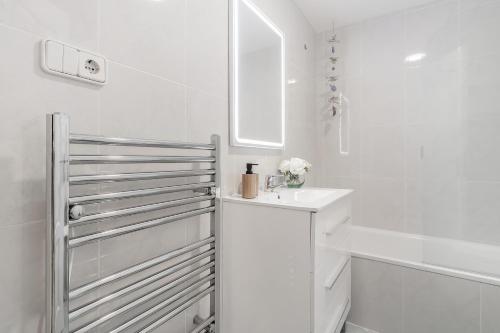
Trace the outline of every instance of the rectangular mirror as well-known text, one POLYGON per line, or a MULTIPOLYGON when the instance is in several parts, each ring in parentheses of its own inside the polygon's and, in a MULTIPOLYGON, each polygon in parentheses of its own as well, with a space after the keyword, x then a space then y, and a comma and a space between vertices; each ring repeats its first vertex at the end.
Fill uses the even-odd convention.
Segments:
POLYGON ((278 27, 254 4, 247 0, 232 0, 231 65, 231 145, 238 146, 277 149, 283 149, 285 141, 285 59, 284 36, 278 27))

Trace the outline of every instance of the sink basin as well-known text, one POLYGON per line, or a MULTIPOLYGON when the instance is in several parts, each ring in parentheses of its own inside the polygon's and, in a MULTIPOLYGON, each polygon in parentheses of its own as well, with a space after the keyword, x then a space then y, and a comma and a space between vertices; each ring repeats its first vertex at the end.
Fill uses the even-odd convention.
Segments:
POLYGON ((332 190, 322 189, 300 189, 298 190, 286 190, 276 193, 270 193, 269 197, 273 198, 278 201, 292 204, 309 203, 313 203, 320 200, 324 199, 332 194, 332 190))
POLYGON ((242 195, 231 195, 224 198, 227 201, 235 201, 244 202, 249 204, 262 205, 306 211, 317 212, 334 202, 352 193, 352 190, 342 189, 312 188, 303 188, 301 189, 279 189, 274 192, 259 192, 259 196, 254 199, 245 199, 240 196, 242 195))

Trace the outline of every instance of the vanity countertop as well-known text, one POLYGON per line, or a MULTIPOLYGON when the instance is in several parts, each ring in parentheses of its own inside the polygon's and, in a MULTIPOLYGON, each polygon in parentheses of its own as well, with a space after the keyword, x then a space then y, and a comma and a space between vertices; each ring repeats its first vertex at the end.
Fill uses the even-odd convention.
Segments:
POLYGON ((265 206, 314 212, 318 212, 335 202, 352 193, 354 190, 346 189, 314 188, 291 189, 279 189, 274 192, 259 192, 259 196, 254 199, 245 199, 240 196, 242 195, 235 194, 226 196, 222 199, 227 202, 235 202, 244 204, 265 206))

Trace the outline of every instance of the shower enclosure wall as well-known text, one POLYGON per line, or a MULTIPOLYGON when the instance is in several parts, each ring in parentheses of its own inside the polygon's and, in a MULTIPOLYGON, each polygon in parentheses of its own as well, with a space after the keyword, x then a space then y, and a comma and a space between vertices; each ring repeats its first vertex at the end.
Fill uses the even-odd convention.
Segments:
POLYGON ((328 64, 330 30, 317 36, 317 107, 321 113, 319 120, 319 142, 322 159, 320 182, 326 186, 356 189, 353 216, 355 230, 353 250, 361 255, 353 263, 353 310, 350 318, 354 323, 382 332, 498 332, 500 304, 500 273, 493 267, 500 267, 498 252, 500 248, 500 109, 497 96, 500 85, 500 45, 497 41, 500 30, 500 0, 452 0, 437 2, 337 29, 339 61, 339 89, 343 96, 342 113, 333 119, 329 116, 326 100, 328 89, 324 79, 328 64), (443 274, 443 269, 481 275, 484 279, 465 279, 443 274), (341 140, 350 142, 347 154, 340 149, 341 140), (406 250, 418 252, 408 257, 403 254, 406 250), (428 271, 428 266, 436 266, 440 271, 428 271), (418 239, 418 245, 412 248, 414 239, 418 239), (372 243, 355 242, 364 239, 372 243))

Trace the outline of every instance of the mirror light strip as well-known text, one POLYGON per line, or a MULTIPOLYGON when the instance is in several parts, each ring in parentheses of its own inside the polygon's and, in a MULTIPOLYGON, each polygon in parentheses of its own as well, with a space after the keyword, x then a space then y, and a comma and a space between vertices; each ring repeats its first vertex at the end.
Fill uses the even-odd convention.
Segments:
POLYGON ((256 6, 250 0, 235 0, 233 8, 234 8, 233 17, 236 17, 233 21, 233 50, 234 72, 234 105, 233 126, 236 143, 244 146, 272 148, 283 149, 285 145, 286 116, 285 93, 286 95, 285 74, 285 40, 283 32, 256 6), (260 19, 280 37, 281 41, 281 142, 272 142, 242 138, 239 136, 239 57, 238 53, 239 49, 239 28, 238 24, 239 18, 239 3, 240 1, 256 14, 260 19))

